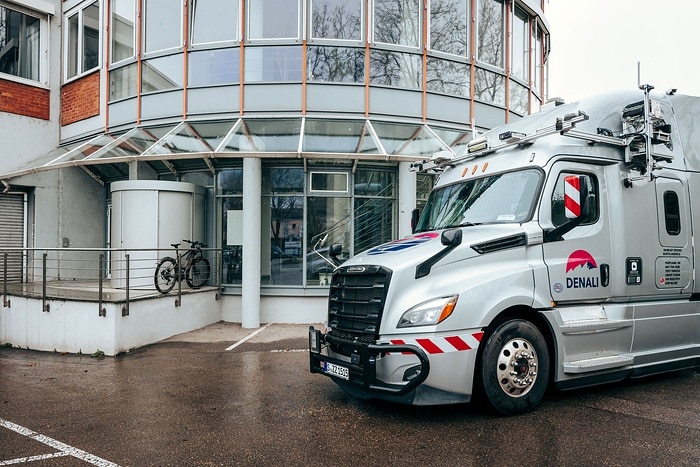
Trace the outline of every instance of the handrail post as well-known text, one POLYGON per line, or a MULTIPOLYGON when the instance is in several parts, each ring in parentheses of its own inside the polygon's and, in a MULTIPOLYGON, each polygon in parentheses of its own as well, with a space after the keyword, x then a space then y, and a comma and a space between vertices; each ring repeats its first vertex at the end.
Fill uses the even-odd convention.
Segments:
POLYGON ((104 263, 103 265, 104 259, 104 253, 99 254, 99 265, 98 270, 99 268, 98 287, 98 314, 101 318, 106 316, 106 310, 103 306, 103 285, 104 263))
POLYGON ((7 298, 8 296, 7 288, 8 276, 7 264, 8 260, 8 254, 6 251, 3 256, 4 257, 3 262, 3 291, 4 289, 3 296, 3 307, 10 307, 10 300, 7 298))
POLYGON ((130 275, 129 266, 130 256, 127 252, 125 255, 126 275, 126 300, 125 304, 122 308, 122 316, 129 316, 129 305, 130 275))
POLYGON ((50 306, 47 302, 46 280, 47 258, 47 253, 43 253, 42 266, 42 309, 45 313, 50 311, 50 306))

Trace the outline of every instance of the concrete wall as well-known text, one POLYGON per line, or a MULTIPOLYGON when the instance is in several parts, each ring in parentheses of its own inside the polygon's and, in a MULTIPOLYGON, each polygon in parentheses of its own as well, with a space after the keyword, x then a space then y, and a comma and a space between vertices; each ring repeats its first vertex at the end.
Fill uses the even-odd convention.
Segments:
POLYGON ((48 300, 49 312, 42 311, 42 299, 10 296, 10 307, 0 307, 0 344, 10 344, 14 347, 25 348, 32 350, 92 354, 98 351, 110 356, 149 344, 220 321, 221 312, 216 290, 191 294, 182 294, 182 306, 175 306, 175 295, 129 302, 129 316, 122 316, 123 303, 103 303, 107 316, 100 316, 98 302, 88 302, 57 300, 48 300))

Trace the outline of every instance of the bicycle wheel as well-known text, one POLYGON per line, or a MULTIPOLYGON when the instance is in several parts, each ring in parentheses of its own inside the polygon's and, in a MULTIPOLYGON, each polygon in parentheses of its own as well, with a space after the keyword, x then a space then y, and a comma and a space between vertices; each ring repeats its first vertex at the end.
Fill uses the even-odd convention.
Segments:
POLYGON ((187 284, 192 288, 199 288, 207 282, 209 278, 211 270, 209 261, 205 257, 201 257, 194 260, 193 261, 189 269, 187 270, 186 279, 187 284))
POLYGON ((162 294, 166 294, 172 290, 177 280, 177 267, 176 260, 170 257, 165 257, 161 259, 156 268, 154 276, 154 281, 156 289, 162 294))

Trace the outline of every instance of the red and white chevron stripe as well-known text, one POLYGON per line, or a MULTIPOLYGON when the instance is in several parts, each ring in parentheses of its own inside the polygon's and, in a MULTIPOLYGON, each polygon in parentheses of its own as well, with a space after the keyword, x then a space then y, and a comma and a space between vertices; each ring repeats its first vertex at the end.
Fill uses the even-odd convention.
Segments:
POLYGON ((472 350, 477 348, 483 336, 484 332, 478 332, 469 334, 444 337, 421 338, 409 339, 393 339, 389 342, 396 345, 401 345, 403 344, 419 346, 429 354, 439 354, 453 352, 458 352, 472 350))

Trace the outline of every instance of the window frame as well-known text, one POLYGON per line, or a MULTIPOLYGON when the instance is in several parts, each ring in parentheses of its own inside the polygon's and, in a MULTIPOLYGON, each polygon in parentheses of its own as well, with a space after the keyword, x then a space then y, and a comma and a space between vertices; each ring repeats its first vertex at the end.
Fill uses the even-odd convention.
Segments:
POLYGON ((236 3, 237 19, 235 23, 235 30, 233 35, 233 39, 218 40, 214 41, 198 42, 195 41, 195 24, 197 4, 199 0, 190 0, 189 13, 188 36, 188 43, 190 51, 203 49, 207 49, 215 47, 228 47, 234 44, 238 44, 242 41, 241 26, 241 16, 243 12, 242 3, 243 0, 232 0, 236 3))
POLYGON ((372 1, 369 29, 368 33, 371 45, 374 50, 379 50, 383 49, 391 51, 416 53, 421 51, 423 36, 426 33, 423 29, 423 2, 419 0, 416 1, 417 5, 417 23, 418 31, 416 40, 417 44, 396 43, 388 42, 377 39, 377 32, 376 27, 378 23, 376 16, 377 14, 377 0, 372 1))
MULTIPOLYGON (((141 48, 141 54, 142 58, 148 58, 183 50, 184 48, 185 38, 183 37, 184 21, 184 2, 177 2, 176 4, 179 9, 179 21, 177 25, 178 43, 177 45, 169 45, 166 47, 153 50, 149 50, 147 46, 147 42, 149 39, 147 23, 149 16, 147 9, 148 7, 148 0, 139 0, 142 2, 141 13, 140 12, 141 19, 140 24, 142 29, 141 36, 141 43, 136 46, 141 48)), ((151 0, 155 2, 159 0, 151 0)))
POLYGON ((465 11, 466 15, 465 19, 466 23, 465 34, 465 54, 457 54, 434 47, 433 42, 433 31, 434 27, 433 18, 433 6, 436 0, 431 0, 429 4, 429 9, 427 12, 427 29, 424 33, 426 36, 426 45, 429 55, 434 55, 443 58, 447 58, 453 61, 463 61, 470 62, 470 57, 471 35, 473 24, 471 20, 471 1, 464 2, 464 0, 460 3, 465 3, 465 11))
POLYGON ((37 52, 39 72, 38 73, 38 79, 27 78, 17 75, 0 72, 0 78, 10 81, 26 84, 32 86, 38 86, 48 88, 49 84, 48 62, 48 58, 50 54, 48 40, 49 33, 48 28, 48 20, 51 15, 49 12, 25 8, 19 5, 8 3, 0 0, 0 8, 4 8, 26 16, 29 16, 39 21, 39 47, 37 52))
POLYGON ((131 44, 133 51, 130 56, 114 61, 115 51, 114 45, 115 45, 116 30, 114 21, 115 15, 115 9, 113 6, 118 0, 108 0, 111 2, 109 24, 110 30, 109 59, 110 63, 109 64, 110 70, 129 63, 136 60, 139 47, 137 43, 137 36, 138 24, 137 20, 138 14, 136 0, 129 0, 132 2, 134 14, 133 21, 133 29, 132 33, 131 44))
POLYGON ((301 44, 304 37, 306 37, 306 30, 304 18, 306 13, 305 0, 292 0, 297 2, 297 23, 296 25, 297 35, 293 37, 252 37, 251 14, 252 9, 251 4, 254 2, 259 5, 263 4, 261 0, 245 0, 245 43, 261 45, 271 45, 275 44, 284 45, 290 45, 289 41, 295 41, 301 44))
POLYGON ((474 24, 476 36, 475 43, 476 54, 475 52, 476 60, 480 66, 485 65, 494 69, 498 70, 502 73, 506 70, 506 59, 505 54, 507 45, 506 43, 507 39, 506 28, 506 16, 507 18, 506 0, 477 0, 476 4, 475 25, 474 24), (485 60, 482 54, 482 45, 478 38, 482 26, 479 21, 481 12, 481 2, 486 2, 486 1, 500 4, 500 24, 497 30, 501 33, 500 48, 500 64, 495 64, 489 61, 485 60))
POLYGON ((355 45, 363 45, 367 37, 366 13, 365 12, 367 2, 363 0, 357 0, 360 5, 360 35, 359 39, 343 39, 328 37, 318 37, 314 36, 314 20, 313 16, 314 12, 314 4, 319 0, 310 0, 307 9, 307 18, 303 21, 306 26, 306 34, 309 44, 342 44, 342 46, 355 45))
POLYGON ((64 83, 78 79, 101 68, 102 59, 103 23, 103 18, 100 0, 93 0, 84 3, 68 11, 63 17, 64 33, 64 64, 63 68, 64 76, 64 83), (97 64, 93 67, 88 69, 84 69, 85 54, 85 23, 84 18, 86 10, 94 5, 98 7, 97 47, 98 51, 97 64), (69 58, 71 45, 71 32, 70 27, 66 27, 74 16, 78 16, 78 31, 75 70, 74 74, 70 74, 74 71, 69 69, 71 67, 69 58))

